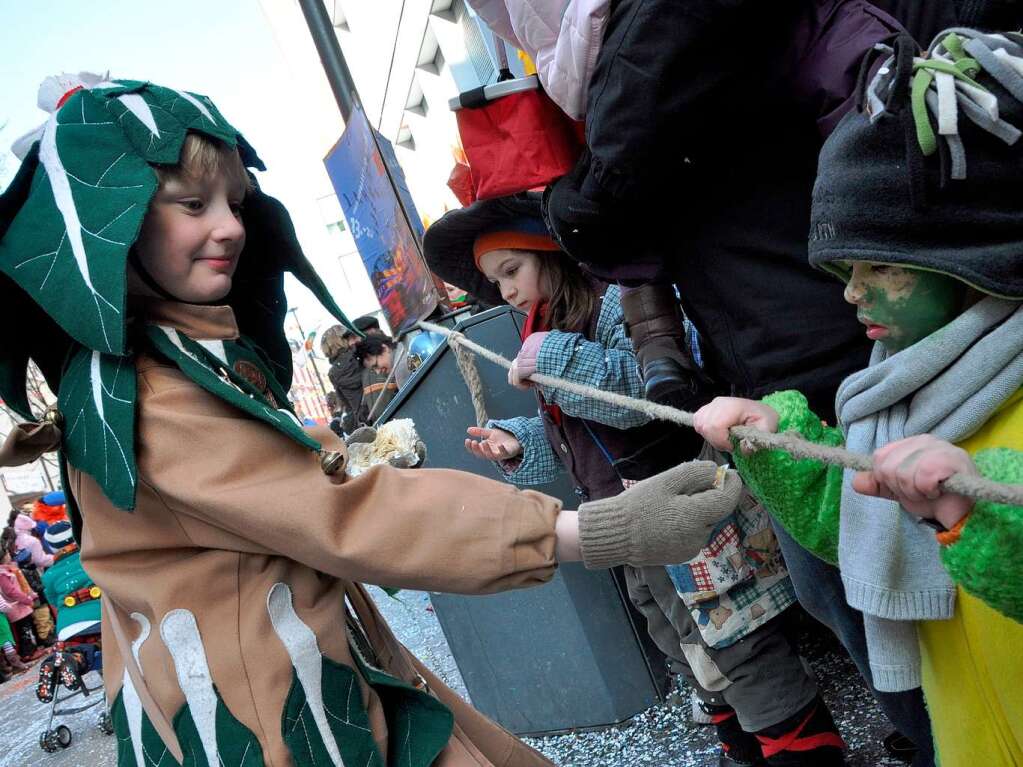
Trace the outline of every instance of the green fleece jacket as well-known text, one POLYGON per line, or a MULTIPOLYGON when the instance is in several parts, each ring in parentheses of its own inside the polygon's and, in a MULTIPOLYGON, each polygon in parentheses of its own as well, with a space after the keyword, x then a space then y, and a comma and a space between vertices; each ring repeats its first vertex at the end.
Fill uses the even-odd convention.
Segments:
MULTIPOLYGON (((843 469, 811 460, 799 460, 781 451, 760 451, 745 455, 737 449, 733 454, 734 464, 750 488, 772 515, 800 545, 828 563, 837 564, 840 505, 843 469)), ((1023 508, 981 501, 977 503, 961 530, 958 540, 942 549, 942 561, 952 578, 967 591, 1013 619, 1023 623, 1023 590, 1018 587, 1023 571, 1023 508)), ((778 432, 795 432, 808 440, 822 445, 841 446, 844 441, 841 429, 826 426, 810 409, 804 396, 797 391, 784 391, 764 397, 763 401, 779 413, 778 432)), ((986 447, 973 453, 974 460, 984 477, 1000 482, 1023 483, 1023 452, 1006 447, 986 447)), ((1023 421, 1023 404, 1015 403, 1013 407, 1000 411, 994 417, 1023 421)), ((1023 445, 1023 431, 1014 430, 1014 443, 1023 445)), ((964 449, 977 448, 971 439, 964 449)))

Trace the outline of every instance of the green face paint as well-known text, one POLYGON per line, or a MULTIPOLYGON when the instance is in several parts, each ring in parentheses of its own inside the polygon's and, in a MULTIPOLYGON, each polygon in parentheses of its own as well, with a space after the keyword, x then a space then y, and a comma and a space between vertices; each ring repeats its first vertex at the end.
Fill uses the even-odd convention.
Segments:
POLYGON ((867 336, 874 340, 879 340, 893 353, 909 347, 947 324, 961 312, 966 291, 965 284, 947 275, 914 269, 854 261, 845 294, 846 300, 858 307, 857 318, 867 326, 867 336))

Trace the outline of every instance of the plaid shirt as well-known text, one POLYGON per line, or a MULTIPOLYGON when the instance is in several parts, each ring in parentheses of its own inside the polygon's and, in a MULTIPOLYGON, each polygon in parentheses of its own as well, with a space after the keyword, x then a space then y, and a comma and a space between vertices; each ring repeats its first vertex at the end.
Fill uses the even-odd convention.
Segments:
MULTIPOLYGON (((554 330, 547 333, 537 357, 537 372, 633 397, 644 398, 644 389, 630 339, 626 336, 619 287, 613 285, 606 288, 597 324, 595 341, 590 341, 582 334, 554 330)), ((521 460, 502 463, 506 480, 518 485, 543 484, 554 480, 563 469, 559 458, 546 438, 541 417, 537 415, 531 418, 523 417, 490 421, 487 427, 498 428, 514 434, 524 448, 521 460)), ((550 404, 559 406, 566 415, 582 418, 622 429, 633 428, 647 423, 651 419, 642 413, 613 406, 575 394, 543 387, 538 387, 545 400, 550 404)))

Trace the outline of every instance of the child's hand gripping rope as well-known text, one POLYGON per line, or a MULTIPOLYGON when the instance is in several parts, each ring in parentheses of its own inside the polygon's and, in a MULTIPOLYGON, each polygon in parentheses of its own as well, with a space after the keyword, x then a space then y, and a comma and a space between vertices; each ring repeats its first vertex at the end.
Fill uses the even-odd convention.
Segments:
MULTIPOLYGON (((744 400, 747 418, 725 427, 732 437, 738 437, 751 449, 770 449, 783 450, 798 458, 815 460, 864 472, 874 472, 872 457, 841 448, 814 444, 792 434, 776 434, 766 429, 771 414, 750 408, 750 404, 767 407, 749 400, 744 400)), ((659 419, 694 428, 694 414, 656 403, 637 399, 564 380, 556 377, 535 373, 529 379, 548 387, 577 393, 621 407, 633 409, 659 419)), ((961 471, 947 477, 941 484, 944 492, 958 494, 974 499, 1023 507, 1023 486, 996 482, 966 471, 961 471)), ((508 370, 513 363, 502 356, 471 341, 462 334, 428 322, 419 322, 421 328, 442 334, 453 344, 473 352, 508 370)), ((702 426, 716 436, 723 424, 716 422, 702 426)), ((714 407, 714 402, 705 407, 714 407)))

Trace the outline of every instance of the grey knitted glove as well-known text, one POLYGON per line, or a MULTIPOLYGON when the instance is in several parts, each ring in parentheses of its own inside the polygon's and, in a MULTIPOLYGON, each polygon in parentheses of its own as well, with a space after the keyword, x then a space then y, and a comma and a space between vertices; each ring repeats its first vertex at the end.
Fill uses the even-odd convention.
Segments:
POLYGON ((649 566, 680 563, 691 559, 705 546, 715 525, 734 511, 740 499, 743 487, 741 479, 735 471, 727 470, 720 488, 714 487, 719 466, 710 461, 693 461, 673 468, 640 482, 614 497, 582 504, 579 509, 580 544, 584 563, 588 568, 602 568, 620 565, 649 566))

